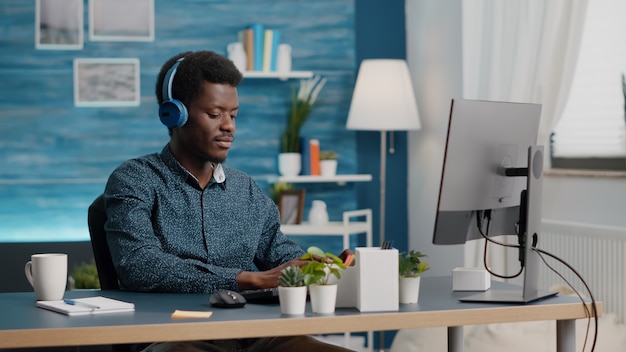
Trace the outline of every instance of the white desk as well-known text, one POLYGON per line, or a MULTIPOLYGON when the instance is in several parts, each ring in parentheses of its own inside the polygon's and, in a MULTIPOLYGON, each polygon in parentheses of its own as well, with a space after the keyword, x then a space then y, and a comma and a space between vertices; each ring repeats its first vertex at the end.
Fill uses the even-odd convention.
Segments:
MULTIPOLYGON (((112 291, 67 291, 66 298, 72 298, 99 295, 135 302, 136 311, 132 313, 108 314, 70 317, 35 307, 35 293, 0 293, 0 348, 137 343, 157 341, 174 341, 281 336, 391 330, 426 327, 450 327, 450 350, 462 351, 462 325, 549 320, 557 320, 558 352, 575 352, 575 319, 585 318, 585 312, 579 300, 575 297, 561 296, 524 305, 463 303, 456 300, 463 294, 451 292, 451 277, 434 278, 423 278, 419 304, 401 305, 399 312, 361 313, 354 309, 338 309, 334 315, 327 316, 313 315, 309 306, 304 317, 281 317, 279 305, 259 305, 249 304, 243 309, 219 309, 210 307, 207 294, 175 294, 139 293, 112 291), (192 310, 211 310, 215 313, 208 319, 171 319, 170 315, 175 309, 192 310)), ((602 304, 598 303, 598 316, 602 311, 602 304)))

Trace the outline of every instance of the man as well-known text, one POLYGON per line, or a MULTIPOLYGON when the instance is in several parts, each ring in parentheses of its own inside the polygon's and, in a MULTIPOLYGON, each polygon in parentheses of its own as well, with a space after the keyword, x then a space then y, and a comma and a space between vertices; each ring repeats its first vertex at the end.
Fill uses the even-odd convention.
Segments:
MULTIPOLYGON (((278 210, 272 200, 263 193, 252 178, 240 171, 222 165, 234 140, 235 122, 239 107, 237 88, 243 77, 231 61, 213 52, 199 51, 179 54, 168 60, 159 73, 156 88, 160 119, 169 129, 170 141, 161 152, 126 161, 112 173, 107 183, 104 196, 108 219, 105 227, 113 261, 123 289, 137 291, 210 293, 222 289, 237 290, 277 287, 280 271, 287 266, 304 264, 299 258, 304 254, 301 248, 281 233, 278 210)), ((148 351, 348 351, 343 348, 322 344, 309 336, 173 343, 156 343, 149 346, 148 351)))

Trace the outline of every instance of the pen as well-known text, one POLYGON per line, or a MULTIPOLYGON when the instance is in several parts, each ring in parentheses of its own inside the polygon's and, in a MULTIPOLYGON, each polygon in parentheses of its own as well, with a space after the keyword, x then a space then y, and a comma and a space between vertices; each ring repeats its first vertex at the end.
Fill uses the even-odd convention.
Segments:
POLYGON ((95 309, 100 309, 100 307, 96 305, 78 301, 70 299, 63 299, 64 303, 71 305, 80 306, 95 309))

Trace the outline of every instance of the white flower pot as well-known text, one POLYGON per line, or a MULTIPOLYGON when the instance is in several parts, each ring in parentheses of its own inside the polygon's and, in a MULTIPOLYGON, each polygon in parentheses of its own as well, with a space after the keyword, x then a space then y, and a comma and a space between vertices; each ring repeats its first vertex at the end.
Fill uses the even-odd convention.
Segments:
POLYGON ((322 314, 331 314, 335 312, 336 301, 337 293, 337 285, 335 284, 321 285, 313 284, 309 286, 309 292, 311 304, 312 309, 313 313, 322 314))
POLYGON ((302 159, 300 153, 280 153, 278 157, 278 166, 280 175, 285 176, 296 176, 300 174, 301 170, 301 165, 302 159))
POLYGON ((404 304, 412 304, 418 302, 420 282, 420 277, 399 277, 399 303, 404 304))
POLYGON ((287 315, 304 315, 306 304, 307 288, 306 286, 294 287, 285 287, 279 286, 278 288, 281 313, 287 315))
POLYGON ((335 158, 335 160, 321 160, 320 163, 320 172, 321 176, 329 177, 331 176, 335 176, 337 168, 338 162, 335 158))

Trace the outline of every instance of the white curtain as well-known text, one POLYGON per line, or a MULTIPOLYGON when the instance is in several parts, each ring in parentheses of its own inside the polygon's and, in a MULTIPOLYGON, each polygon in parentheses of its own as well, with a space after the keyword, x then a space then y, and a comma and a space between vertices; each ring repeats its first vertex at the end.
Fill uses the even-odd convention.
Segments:
MULTIPOLYGON (((474 0, 462 2, 463 37, 463 97, 467 99, 478 99, 536 103, 543 104, 538 143, 547 145, 550 134, 561 115, 569 93, 584 27, 584 21, 588 0, 474 0)), ((465 247, 465 266, 482 266, 483 241, 469 241, 465 247)), ((507 260, 501 249, 497 249, 500 254, 489 258, 489 265, 498 272, 505 270, 510 274, 516 268, 507 268, 507 260)))

